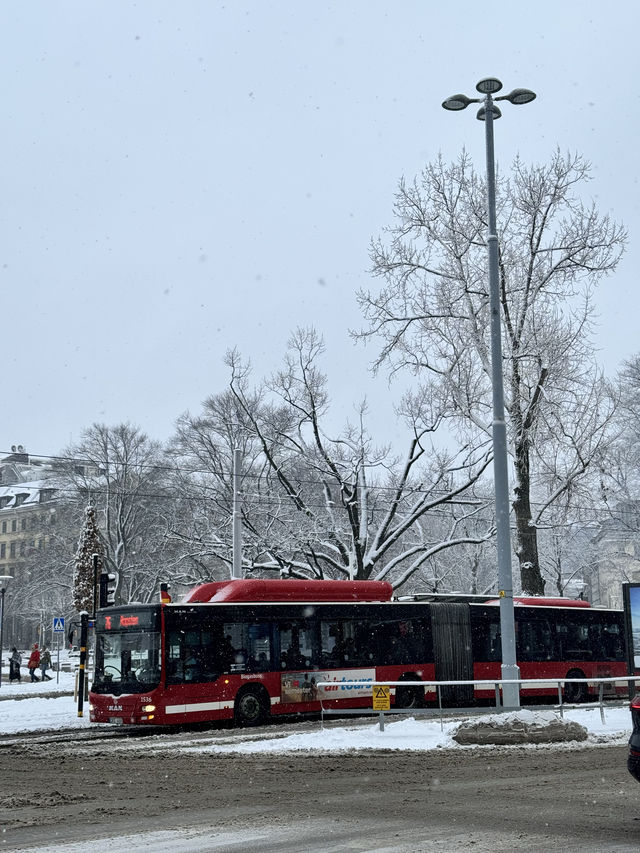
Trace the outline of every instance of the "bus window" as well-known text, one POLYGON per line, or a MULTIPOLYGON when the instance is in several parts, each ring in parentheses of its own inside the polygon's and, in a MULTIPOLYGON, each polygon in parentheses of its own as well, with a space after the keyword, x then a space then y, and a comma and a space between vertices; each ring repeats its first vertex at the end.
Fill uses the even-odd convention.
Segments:
POLYGON ((125 693, 140 693, 156 688, 160 681, 160 632, 124 631, 113 631, 99 634, 97 640, 95 677, 92 688, 92 692, 119 695, 125 693))
POLYGON ((527 661, 539 661, 552 660, 554 656, 554 644, 550 625, 547 619, 533 618, 527 618, 528 614, 519 614, 516 651, 518 660, 527 661))
POLYGON ((426 619, 411 619, 398 622, 400 658, 397 663, 405 664, 433 661, 433 653, 431 647, 431 631, 426 619))
POLYGON ((217 642, 214 653, 218 663, 218 669, 224 673, 268 671, 271 667, 271 643, 269 623, 242 622, 224 622, 221 627, 222 634, 217 642))
POLYGON ((267 622, 261 623, 249 624, 247 634, 247 647, 248 653, 247 666, 247 670, 253 672, 264 672, 272 669, 271 640, 270 626, 267 622))
POLYGON ((183 680, 187 682, 199 682, 203 680, 203 661, 201 636, 199 631, 190 631, 183 634, 183 680))
POLYGON ((329 668, 371 665, 375 655, 373 642, 375 638, 375 633, 371 624, 352 620, 331 620, 320 622, 322 653, 322 666, 329 668))
POLYGON ((245 671, 249 656, 248 643, 248 627, 246 623, 240 622, 235 622, 231 623, 224 623, 222 627, 223 637, 219 650, 219 654, 221 659, 221 665, 224 672, 238 672, 245 671))
POLYGON ((320 625, 321 645, 321 666, 331 668, 340 664, 339 655, 339 640, 340 632, 339 623, 335 622, 331 622, 321 621, 320 625))
POLYGON ((219 662, 215 653, 218 643, 219 631, 194 629, 186 631, 176 629, 167 633, 167 684, 210 682, 218 678, 220 674, 219 662))
POLYGON ((302 621, 289 621, 281 623, 277 626, 279 630, 280 668, 284 670, 299 670, 311 668, 316 668, 316 656, 314 652, 314 626, 302 621))
POLYGON ((488 608, 472 607, 471 612, 471 623, 473 658, 475 662, 501 662, 501 632, 498 608, 488 608))
POLYGON ((602 656, 604 660, 610 660, 621 661, 625 660, 624 647, 620 626, 616 624, 603 625, 602 636, 602 656))
POLYGON ((584 619, 571 613, 559 613, 556 622, 556 634, 559 645, 559 658, 566 661, 575 660, 583 660, 588 661, 594 659, 594 651, 591 647, 588 623, 584 619))
POLYGON ((423 663, 433 660, 433 653, 430 647, 430 634, 425 619, 409 619, 407 620, 386 620, 371 626, 373 635, 372 639, 369 645, 371 649, 378 649, 378 663, 390 665, 423 663))

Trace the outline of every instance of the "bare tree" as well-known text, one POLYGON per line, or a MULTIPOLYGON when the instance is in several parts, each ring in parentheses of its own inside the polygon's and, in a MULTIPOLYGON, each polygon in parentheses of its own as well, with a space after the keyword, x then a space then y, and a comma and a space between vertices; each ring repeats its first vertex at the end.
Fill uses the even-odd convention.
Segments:
POLYGON ((435 397, 406 398, 402 416, 411 429, 405 458, 393 458, 388 448, 375 448, 366 429, 366 406, 361 404, 357 420, 332 439, 325 429, 329 402, 326 378, 317 365, 325 346, 314 329, 298 330, 291 338, 284 367, 256 392, 249 392, 248 369, 234 351, 228 358, 232 372, 231 390, 260 444, 271 489, 271 504, 263 522, 254 530, 264 537, 253 569, 274 570, 296 576, 335 577, 349 579, 388 578, 396 588, 421 571, 429 559, 445 550, 467 542, 483 542, 492 535, 492 521, 471 531, 471 520, 479 518, 487 502, 473 492, 491 459, 486 444, 466 444, 454 450, 438 450, 434 437, 446 418, 435 397), (433 535, 437 515, 446 516, 446 530, 433 535))
POLYGON ((628 510, 633 503, 640 501, 640 353, 624 362, 618 376, 617 387, 610 393, 615 394, 618 405, 615 419, 616 431, 615 440, 609 449, 606 462, 602 467, 601 490, 603 500, 610 512, 616 504, 621 504, 626 508, 619 521, 622 526, 630 526, 640 529, 640 511, 636 520, 628 510))
MULTIPOLYGON (((523 590, 535 594, 544 592, 531 505, 548 435, 562 436, 566 451, 564 481, 556 483, 558 496, 577 481, 592 463, 594 439, 589 429, 600 435, 611 413, 607 411, 586 430, 593 386, 601 383, 595 366, 591 338, 592 317, 591 290, 602 276, 615 271, 626 241, 625 230, 578 199, 577 186, 589 179, 589 165, 579 156, 556 153, 548 164, 527 167, 517 158, 510 177, 499 176, 497 184, 500 289, 505 399, 514 469, 515 544, 523 590)), ((381 338, 382 346, 375 366, 387 365, 393 371, 407 368, 435 388, 456 418, 460 436, 490 435, 491 371, 486 245, 485 187, 464 152, 456 163, 447 166, 441 158, 428 166, 413 184, 401 182, 395 204, 396 225, 372 245, 373 273, 386 282, 380 292, 362 291, 359 296, 368 325, 358 336, 381 338)))
POLYGON ((227 355, 231 374, 230 391, 207 398, 199 415, 183 414, 169 452, 176 465, 176 490, 191 509, 191 525, 176 526, 172 534, 183 550, 182 570, 188 573, 206 571, 229 577, 231 562, 231 455, 234 447, 242 447, 243 570, 245 574, 324 578, 388 579, 397 587, 423 576, 429 561, 447 549, 470 542, 483 543, 493 536, 493 520, 486 494, 474 493, 491 458, 486 441, 448 451, 437 449, 437 433, 446 428, 446 414, 440 410, 440 401, 425 394, 406 397, 400 415, 411 434, 405 458, 394 458, 388 448, 375 448, 366 429, 367 406, 361 404, 355 420, 332 438, 327 433, 329 402, 327 381, 318 364, 325 347, 312 328, 293 333, 282 370, 254 388, 249 369, 235 350, 227 355))
POLYGON ((95 508, 97 521, 104 547, 105 569, 118 575, 118 601, 149 600, 157 587, 157 581, 163 572, 162 545, 165 533, 164 521, 167 503, 171 496, 166 487, 164 461, 160 444, 150 439, 134 425, 122 424, 111 427, 101 424, 94 424, 82 433, 79 442, 68 448, 59 464, 58 482, 70 498, 82 503, 91 502, 95 508))
POLYGON ((425 564, 425 572, 414 581, 403 588, 403 593, 419 593, 427 590, 433 593, 464 593, 484 595, 493 594, 498 595, 498 583, 496 567, 495 543, 489 539, 479 542, 460 543, 457 547, 445 550, 439 553, 425 564))
POLYGON ((597 545, 598 580, 600 591, 600 600, 615 600, 615 588, 619 589, 621 582, 637 581, 640 577, 640 355, 635 355, 624 363, 619 373, 616 385, 611 391, 617 405, 614 417, 614 440, 608 445, 598 468, 599 482, 594 485, 593 494, 599 499, 598 514, 598 532, 593 538, 597 545))
POLYGON ((234 448, 241 449, 244 470, 243 512, 246 531, 252 530, 254 496, 262 484, 261 473, 264 469, 260 448, 251 428, 231 390, 209 397, 203 402, 201 412, 196 415, 186 412, 179 417, 175 434, 167 447, 166 457, 171 471, 171 487, 174 494, 173 513, 167 524, 168 536, 174 546, 176 557, 172 570, 173 578, 186 585, 208 580, 230 578, 232 562, 231 541, 231 518, 233 498, 232 465, 234 448))

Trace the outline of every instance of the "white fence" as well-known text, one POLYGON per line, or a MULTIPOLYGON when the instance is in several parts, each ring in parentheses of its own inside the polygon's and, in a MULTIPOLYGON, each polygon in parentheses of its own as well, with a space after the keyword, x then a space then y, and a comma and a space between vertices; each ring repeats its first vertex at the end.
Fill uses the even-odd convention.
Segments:
MULTIPOLYGON (((605 685, 610 684, 613 688, 613 693, 607 693, 607 698, 617 698, 617 688, 628 687, 630 699, 633 695, 635 683, 640 681, 640 676, 598 678, 526 679, 509 680, 505 679, 486 679, 451 681, 364 681, 320 682, 316 684, 321 705, 321 722, 326 714, 344 715, 349 714, 360 715, 379 714, 380 730, 384 730, 384 715, 398 713, 417 715, 439 716, 442 729, 445 710, 442 705, 442 688, 456 686, 478 686, 493 685, 495 700, 495 706, 465 708, 458 707, 445 709, 448 714, 473 713, 486 713, 487 707, 499 712, 509 712, 519 709, 502 706, 500 688, 505 684, 526 685, 528 689, 548 689, 550 685, 556 685, 558 694, 558 704, 550 706, 559 711, 562 717, 564 707, 577 707, 574 703, 563 702, 563 686, 568 683, 581 683, 590 686, 598 685, 598 702, 602 721, 605 722, 604 700, 605 696, 605 685), (391 707, 387 710, 374 710, 363 707, 357 708, 324 708, 324 701, 336 701, 344 702, 346 697, 337 697, 333 695, 322 695, 323 687, 335 690, 337 686, 348 688, 359 688, 360 692, 354 698, 361 700, 365 695, 362 691, 369 689, 373 692, 373 687, 419 687, 424 689, 425 693, 437 693, 437 708, 423 708, 391 707)), ((583 706, 588 703, 579 703, 583 706)))

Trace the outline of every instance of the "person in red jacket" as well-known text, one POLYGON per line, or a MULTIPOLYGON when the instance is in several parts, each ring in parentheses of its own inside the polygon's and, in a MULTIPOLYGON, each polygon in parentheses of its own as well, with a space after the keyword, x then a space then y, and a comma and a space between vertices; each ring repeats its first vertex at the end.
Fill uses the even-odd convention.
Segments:
POLYGON ((39 680, 35 675, 35 673, 38 668, 40 664, 40 654, 37 643, 35 643, 32 648, 32 651, 27 665, 28 667, 32 683, 39 680))

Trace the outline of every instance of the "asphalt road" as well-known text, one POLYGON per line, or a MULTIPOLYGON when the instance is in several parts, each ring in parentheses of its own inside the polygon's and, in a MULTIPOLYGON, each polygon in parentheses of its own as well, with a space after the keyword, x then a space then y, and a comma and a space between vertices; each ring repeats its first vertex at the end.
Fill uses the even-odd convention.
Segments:
MULTIPOLYGON (((375 752, 343 754, 212 754, 183 750, 184 745, 243 738, 243 732, 230 730, 129 740, 39 742, 38 737, 0 747, 0 846, 6 850, 54 850, 75 853, 88 849, 89 840, 106 839, 97 847, 114 853, 142 849, 150 853, 201 853, 207 851, 278 853, 361 851, 388 853, 470 851, 597 851, 636 853, 640 847, 640 785, 626 772, 626 748, 606 746, 582 748, 478 748, 423 752, 375 752)), ((273 738, 274 726, 264 733, 273 738)))

